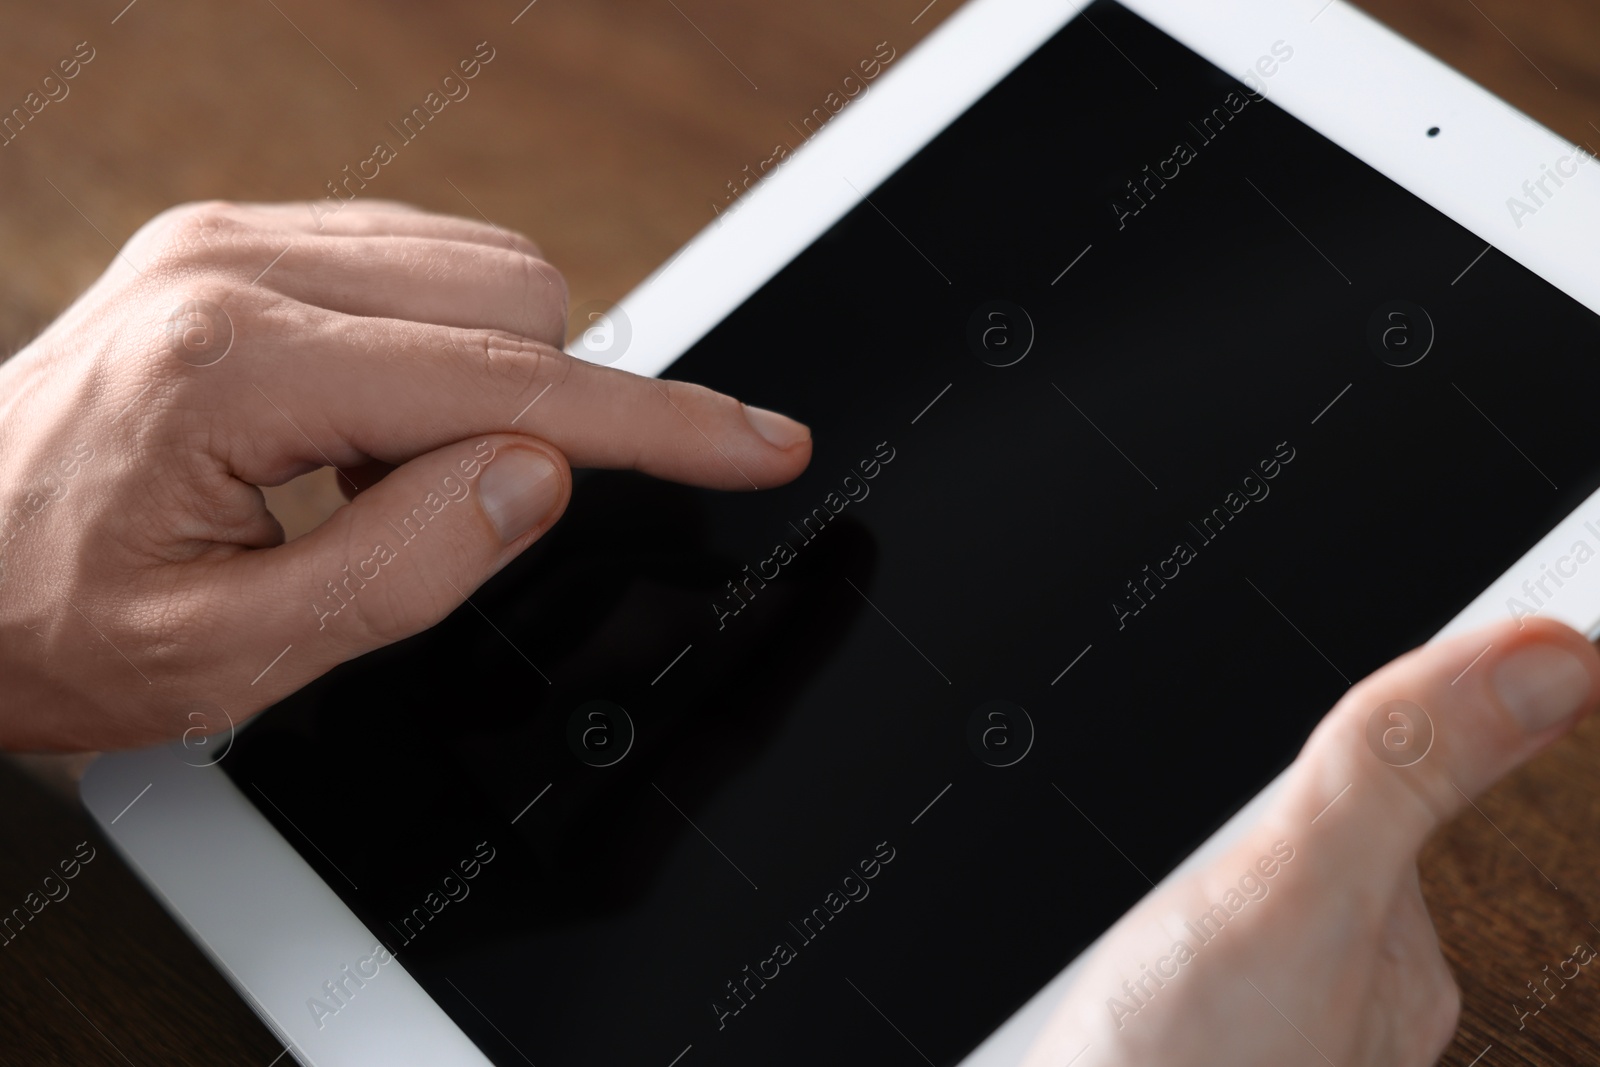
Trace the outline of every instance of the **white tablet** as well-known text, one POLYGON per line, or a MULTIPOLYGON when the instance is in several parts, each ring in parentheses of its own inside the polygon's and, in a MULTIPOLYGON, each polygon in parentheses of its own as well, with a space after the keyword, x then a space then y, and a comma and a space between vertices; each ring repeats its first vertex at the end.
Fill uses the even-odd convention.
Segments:
POLYGON ((753 189, 578 343, 587 357, 702 382, 810 423, 816 458, 791 486, 723 495, 609 471, 582 475, 563 523, 438 628, 330 673, 231 738, 101 759, 82 785, 87 804, 128 860, 304 1064, 943 1064, 1014 1061, 1073 958, 1272 782, 1348 684, 1440 630, 1539 613, 1590 628, 1600 616, 1600 451, 1589 438, 1600 385, 1600 166, 1338 0, 972 0, 913 53, 864 40, 859 73, 753 189))

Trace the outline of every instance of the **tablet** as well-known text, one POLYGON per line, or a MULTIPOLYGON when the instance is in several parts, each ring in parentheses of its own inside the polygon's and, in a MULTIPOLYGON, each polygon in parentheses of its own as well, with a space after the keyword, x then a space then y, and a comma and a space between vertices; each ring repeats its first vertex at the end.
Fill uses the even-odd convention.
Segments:
POLYGON ((1539 613, 1590 628, 1600 615, 1600 452, 1586 431, 1600 387, 1600 255, 1600 179, 1588 153, 1553 136, 1340 3, 972 0, 912 54, 864 41, 858 93, 683 252, 577 342, 583 357, 703 383, 809 423, 815 459, 795 483, 760 493, 715 493, 614 471, 582 474, 562 523, 435 629, 335 670, 227 739, 102 759, 82 790, 111 839, 305 1064, 672 1064, 999 1063, 1014 1058, 1073 959, 1273 781, 1351 682, 1444 629, 1539 613))

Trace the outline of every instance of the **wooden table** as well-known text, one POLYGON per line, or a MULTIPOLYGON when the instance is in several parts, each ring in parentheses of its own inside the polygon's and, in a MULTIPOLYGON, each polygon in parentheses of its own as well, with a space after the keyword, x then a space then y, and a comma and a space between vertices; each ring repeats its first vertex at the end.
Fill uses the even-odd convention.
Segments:
MULTIPOLYGON (((710 220, 727 182, 761 159, 881 40, 904 52, 958 2, 913 0, 825 0, 779 5, 731 0, 516 0, 466 0, 446 5, 252 0, 230 5, 171 0, 96 0, 92 4, 13 7, 0 34, 0 104, 8 109, 81 40, 95 57, 0 157, 1 346, 19 348, 102 270, 113 250, 148 217, 175 202, 203 198, 311 200, 481 40, 497 50, 467 99, 453 104, 368 191, 467 216, 481 214, 534 236, 570 281, 574 305, 617 298, 710 220)), ((104 844, 70 794, 70 762, 0 765, 0 901, 9 909, 84 840, 100 851, 61 903, 50 905, 0 956, 0 1063, 269 1065, 283 1050, 104 844)), ((1430 843, 1422 864, 1427 895, 1466 1000, 1461 1030, 1443 1062, 1457 1067, 1600 1062, 1600 976, 1584 973, 1520 1033, 1512 1005, 1581 941, 1600 945, 1600 773, 1600 721, 1499 786, 1430 843)), ((1600 143, 1600 8, 1580 0, 1363 0, 1372 13, 1570 138, 1600 143)), ((338 501, 330 477, 312 475, 270 496, 291 535, 310 527, 338 501)))

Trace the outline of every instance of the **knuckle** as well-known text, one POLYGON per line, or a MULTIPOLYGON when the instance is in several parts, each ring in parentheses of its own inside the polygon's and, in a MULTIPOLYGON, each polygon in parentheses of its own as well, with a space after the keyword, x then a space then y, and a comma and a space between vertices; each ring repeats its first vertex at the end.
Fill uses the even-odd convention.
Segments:
POLYGON ((687 413, 692 411, 720 417, 738 413, 739 402, 732 397, 701 385, 672 379, 665 379, 656 384, 671 404, 682 412, 687 413))
POLYGON ((158 216, 135 236, 153 267, 182 270, 193 265, 231 261, 245 243, 244 239, 253 229, 237 217, 234 204, 223 201, 207 201, 183 205, 158 216))
POLYGON ((362 592, 378 595, 357 596, 351 603, 357 625, 364 637, 366 647, 379 647, 389 645, 413 635, 427 626, 430 620, 420 615, 416 608, 399 598, 391 591, 369 589, 362 592))
POLYGON ((206 200, 181 203, 168 208, 154 216, 137 232, 136 237, 162 234, 178 221, 199 213, 223 214, 233 207, 229 202, 218 200, 206 200))
POLYGON ((189 678, 208 656, 203 647, 209 640, 200 636, 214 632, 212 612, 201 599, 179 590, 161 592, 145 601, 137 608, 132 620, 143 637, 145 654, 158 673, 171 678, 189 678))
POLYGON ((183 251, 194 250, 215 250, 227 237, 244 231, 247 227, 219 211, 208 206, 181 216, 173 221, 168 230, 168 243, 183 251))
MULTIPOLYGON (((699 387, 672 379, 646 383, 646 385, 677 414, 666 413, 667 424, 676 429, 690 430, 691 425, 696 425, 703 421, 690 414, 696 407, 699 387)), ((647 450, 643 441, 636 438, 632 460, 635 467, 647 459, 647 450)), ((656 405, 660 403, 654 396, 648 400, 656 405)))
POLYGON ((341 612, 353 615, 353 626, 345 631, 350 640, 351 654, 389 645, 408 638, 441 621, 458 605, 459 597, 449 584, 419 570, 410 570, 405 573, 406 580, 393 583, 369 581, 350 591, 350 599, 341 612))
MULTIPOLYGON (((557 270, 539 257, 537 248, 519 248, 516 258, 521 275, 524 298, 523 306, 530 309, 553 305, 559 308, 561 322, 565 321, 570 304, 569 287, 563 275, 557 270)), ((534 312, 530 317, 536 321, 540 316, 534 312)), ((531 246, 524 237, 524 242, 531 246)))
MULTIPOLYGON (((731 397, 701 385, 672 379, 657 380, 645 379, 642 384, 657 396, 648 398, 658 405, 663 399, 673 410, 665 413, 665 421, 675 435, 692 450, 699 451, 710 439, 726 439, 726 430, 735 418, 742 424, 743 420, 738 411, 739 403, 731 397)), ((635 437, 631 466, 645 468, 654 458, 642 435, 635 437)))
POLYGON ((461 334, 461 348, 465 354, 475 357, 485 372, 492 377, 503 373, 511 366, 533 360, 536 368, 538 359, 528 340, 516 334, 499 330, 463 330, 461 334))
POLYGON ((1322 744, 1316 745, 1314 758, 1347 769, 1348 773, 1395 783, 1394 797, 1436 825, 1451 819, 1464 803, 1451 770, 1456 762, 1449 720, 1441 709, 1421 693, 1407 698, 1391 686, 1366 678, 1347 691, 1326 718, 1322 744), (1410 719, 1394 719, 1389 715, 1393 710, 1408 715, 1410 719))
POLYGON ((494 390, 523 391, 533 386, 559 385, 571 371, 569 357, 546 344, 505 331, 474 331, 471 341, 463 341, 462 346, 481 362, 487 384, 494 390))
POLYGON ((361 567, 353 562, 341 570, 328 561, 360 561, 372 553, 372 542, 360 531, 355 511, 345 507, 328 520, 331 543, 339 546, 338 550, 306 560, 303 575, 314 594, 311 611, 319 618, 318 635, 333 645, 339 662, 414 635, 435 620, 426 616, 427 606, 419 604, 416 586, 410 581, 396 581, 392 574, 380 582, 363 574, 361 567))
POLYGON ((541 247, 532 239, 519 231, 507 230, 505 232, 512 243, 518 251, 542 262, 544 258, 541 247))
POLYGON ((235 347, 236 337, 258 331, 256 326, 262 304, 240 281, 215 271, 205 269, 194 272, 179 285, 167 286, 162 301, 152 309, 161 319, 156 325, 148 364, 140 369, 180 381, 194 379, 188 368, 209 368, 225 359, 235 347))
POLYGON ((180 206, 180 213, 191 216, 196 215, 204 217, 228 217, 240 210, 242 206, 235 202, 216 198, 206 200, 192 201, 180 206))
POLYGON ((655 387, 662 395, 669 405, 682 411, 686 406, 692 406, 695 401, 695 387, 690 384, 674 379, 666 379, 656 383, 655 387))

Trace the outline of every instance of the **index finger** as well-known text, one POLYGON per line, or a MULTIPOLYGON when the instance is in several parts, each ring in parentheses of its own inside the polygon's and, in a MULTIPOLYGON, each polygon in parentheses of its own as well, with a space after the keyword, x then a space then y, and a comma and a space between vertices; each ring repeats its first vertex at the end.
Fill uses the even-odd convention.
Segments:
POLYGON ((695 384, 649 378, 577 359, 543 343, 509 333, 356 316, 306 309, 295 338, 276 360, 273 404, 294 418, 293 428, 268 409, 254 421, 253 436, 272 426, 279 455, 259 458, 279 467, 285 454, 310 463, 330 461, 342 467, 372 459, 397 464, 455 441, 486 433, 519 432, 553 443, 576 467, 631 468, 659 477, 712 488, 749 490, 785 484, 805 469, 811 454, 811 433, 802 423, 695 384))

